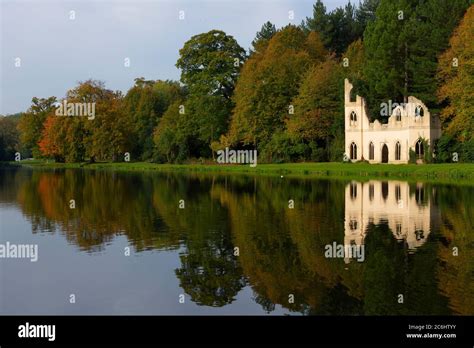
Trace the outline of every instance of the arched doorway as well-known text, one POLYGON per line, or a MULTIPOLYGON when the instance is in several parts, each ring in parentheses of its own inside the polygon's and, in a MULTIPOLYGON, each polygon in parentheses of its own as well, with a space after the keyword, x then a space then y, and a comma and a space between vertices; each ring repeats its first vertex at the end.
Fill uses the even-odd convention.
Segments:
POLYGON ((369 147, 369 160, 374 160, 374 146, 373 142, 370 142, 369 147))
POLYGON ((388 147, 385 143, 382 148, 382 163, 388 163, 389 153, 388 147))

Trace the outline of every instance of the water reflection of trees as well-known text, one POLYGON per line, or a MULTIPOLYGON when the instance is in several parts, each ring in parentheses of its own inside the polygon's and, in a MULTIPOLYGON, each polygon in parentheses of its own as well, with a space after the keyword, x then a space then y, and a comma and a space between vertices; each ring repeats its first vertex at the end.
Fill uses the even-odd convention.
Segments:
POLYGON ((157 177, 154 181, 153 200, 156 207, 169 229, 182 231, 184 250, 180 255, 181 267, 175 271, 182 287, 195 303, 202 305, 219 307, 232 302, 239 291, 244 287, 246 283, 234 252, 234 247, 231 240, 230 229, 228 225, 227 210, 209 195, 209 188, 214 186, 214 178, 189 177, 185 180, 181 177, 176 177, 169 175, 163 180, 157 177), (178 202, 184 201, 185 208, 180 210, 178 202))
MULTIPOLYGON (((221 177, 213 175, 130 174, 93 171, 0 171, 0 195, 2 204, 16 200, 36 231, 63 233, 70 242, 87 251, 98 250, 118 235, 125 235, 137 251, 145 249, 180 249, 181 265, 176 274, 183 289, 198 305, 221 306, 233 301, 238 292, 248 283, 255 293, 254 299, 269 313, 278 304, 293 311, 311 314, 474 314, 473 247, 474 196, 471 188, 465 188, 410 184, 410 193, 420 205, 436 204, 441 211, 441 221, 429 235, 429 242, 419 247, 416 253, 409 253, 406 244, 397 242, 397 224, 381 221, 365 225, 366 260, 362 263, 324 258, 324 246, 333 242, 344 244, 346 183, 341 181, 282 179, 278 177, 221 177), (405 305, 397 303, 397 294, 404 294, 405 305), (69 199, 76 199, 76 209, 69 209, 69 199), (295 200, 295 209, 288 209, 288 199, 295 200), (459 257, 452 256, 453 246, 459 247, 459 257), (186 209, 179 209, 178 203, 183 198, 186 209), (234 246, 239 248, 240 256, 233 256, 234 246), (294 295, 294 304, 287 301, 290 294, 294 295)), ((373 199, 379 192, 368 185, 367 195, 373 199)), ((385 200, 390 200, 390 189, 386 187, 380 191, 385 200)), ((395 189, 396 197, 404 194, 395 189)), ((349 193, 362 188, 349 188, 349 193)))
POLYGON ((167 229, 152 207, 152 193, 149 188, 151 181, 146 176, 141 178, 122 176, 111 178, 113 174, 97 171, 92 172, 67 170, 63 171, 33 171, 29 173, 29 179, 18 189, 18 201, 28 219, 30 219, 34 230, 45 230, 62 232, 71 244, 77 245, 84 250, 99 250, 117 235, 125 234, 138 251, 146 247, 169 248, 178 246, 178 236, 167 234, 164 240, 160 232, 167 229), (71 198, 75 201, 75 208, 71 210, 70 203, 71 198))

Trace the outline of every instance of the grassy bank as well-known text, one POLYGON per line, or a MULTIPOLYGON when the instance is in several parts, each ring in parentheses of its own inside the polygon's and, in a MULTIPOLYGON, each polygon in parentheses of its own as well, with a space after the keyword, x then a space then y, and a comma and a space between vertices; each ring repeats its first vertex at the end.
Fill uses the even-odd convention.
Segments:
POLYGON ((413 164, 401 165, 354 163, 298 163, 276 164, 260 164, 253 168, 248 165, 188 164, 181 165, 175 164, 160 164, 140 162, 122 163, 96 163, 92 164, 70 163, 66 164, 42 161, 25 161, 19 164, 23 166, 46 168, 79 168, 97 170, 133 171, 190 172, 235 173, 257 175, 282 175, 294 177, 326 177, 349 178, 365 180, 372 178, 384 178, 438 182, 454 183, 474 185, 474 164, 440 164, 418 165, 413 164))

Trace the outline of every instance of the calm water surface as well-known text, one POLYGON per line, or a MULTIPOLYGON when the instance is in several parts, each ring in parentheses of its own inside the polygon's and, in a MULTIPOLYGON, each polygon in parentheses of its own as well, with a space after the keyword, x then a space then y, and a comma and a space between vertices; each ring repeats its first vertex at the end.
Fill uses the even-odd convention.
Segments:
POLYGON ((38 244, 38 260, 0 258, 0 314, 229 314, 412 315, 423 314, 474 315, 474 188, 393 181, 349 181, 193 174, 121 173, 100 171, 4 169, 0 170, 0 243, 38 244), (75 209, 70 208, 70 199, 75 200, 75 209), (70 294, 75 295, 75 303, 70 303, 70 294))

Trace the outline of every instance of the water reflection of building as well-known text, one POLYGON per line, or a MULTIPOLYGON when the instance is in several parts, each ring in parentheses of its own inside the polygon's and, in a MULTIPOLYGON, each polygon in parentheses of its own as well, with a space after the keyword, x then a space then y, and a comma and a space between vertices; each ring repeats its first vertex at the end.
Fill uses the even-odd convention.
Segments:
POLYGON ((426 241, 434 223, 439 219, 439 212, 429 198, 427 190, 423 184, 419 183, 410 186, 407 182, 397 181, 370 181, 365 183, 357 182, 352 182, 345 187, 345 235, 344 244, 355 244, 359 245, 363 243, 369 224, 387 223, 395 238, 406 243, 409 249, 413 250, 423 245, 426 241))

